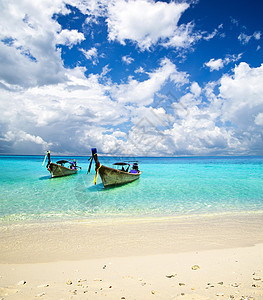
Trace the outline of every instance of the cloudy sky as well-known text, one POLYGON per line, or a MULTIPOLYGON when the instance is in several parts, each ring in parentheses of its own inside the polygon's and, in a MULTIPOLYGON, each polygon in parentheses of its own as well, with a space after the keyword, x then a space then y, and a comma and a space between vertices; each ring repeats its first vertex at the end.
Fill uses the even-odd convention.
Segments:
POLYGON ((135 0, 0 0, 0 154, 42 154, 48 149, 57 154, 90 155, 90 147, 97 147, 100 153, 116 155, 148 155, 157 156, 202 155, 263 155, 263 2, 259 0, 181 0, 169 1, 135 0))

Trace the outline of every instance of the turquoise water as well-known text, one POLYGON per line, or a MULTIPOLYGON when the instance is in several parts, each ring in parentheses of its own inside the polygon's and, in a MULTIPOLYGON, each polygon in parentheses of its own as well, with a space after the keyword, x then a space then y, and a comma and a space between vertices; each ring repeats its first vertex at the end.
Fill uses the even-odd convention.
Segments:
MULTIPOLYGON (((248 212, 263 212, 263 157, 226 157, 156 158, 138 157, 140 168, 143 172, 140 179, 132 183, 120 187, 104 189, 99 177, 96 187, 93 183, 95 173, 93 165, 91 174, 87 175, 88 157, 77 157, 78 164, 84 168, 76 175, 51 179, 48 171, 42 166, 43 156, 0 156, 1 169, 0 180, 0 222, 35 221, 85 220, 101 218, 152 217, 168 217, 248 212)), ((100 162, 109 166, 118 159, 107 157, 100 157, 100 162)), ((54 162, 62 157, 53 157, 54 162)))

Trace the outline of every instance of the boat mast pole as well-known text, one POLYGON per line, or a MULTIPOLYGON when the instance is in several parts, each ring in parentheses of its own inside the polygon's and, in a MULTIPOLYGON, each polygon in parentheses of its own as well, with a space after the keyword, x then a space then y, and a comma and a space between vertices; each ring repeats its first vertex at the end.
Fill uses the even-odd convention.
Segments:
POLYGON ((96 169, 98 169, 100 165, 97 154, 97 149, 95 148, 90 149, 92 150, 92 156, 94 159, 96 165, 96 169))
POLYGON ((51 162, 51 158, 50 151, 47 151, 48 161, 48 166, 51 162))
POLYGON ((101 164, 99 162, 97 154, 97 149, 95 148, 90 149, 92 150, 92 158, 94 158, 96 166, 95 169, 96 172, 94 180, 94 184, 96 185, 98 173, 99 173, 99 168, 100 170, 101 164))

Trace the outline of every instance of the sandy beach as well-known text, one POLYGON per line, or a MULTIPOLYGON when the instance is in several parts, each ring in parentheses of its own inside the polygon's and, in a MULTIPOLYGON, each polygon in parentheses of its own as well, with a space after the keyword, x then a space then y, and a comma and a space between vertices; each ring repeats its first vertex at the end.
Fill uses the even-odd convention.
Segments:
POLYGON ((243 214, 236 215, 203 216, 160 219, 80 221, 61 223, 48 223, 14 224, 1 227, 0 277, 1 285, 0 293, 1 299, 130 299, 263 299, 263 216, 259 213, 243 214))

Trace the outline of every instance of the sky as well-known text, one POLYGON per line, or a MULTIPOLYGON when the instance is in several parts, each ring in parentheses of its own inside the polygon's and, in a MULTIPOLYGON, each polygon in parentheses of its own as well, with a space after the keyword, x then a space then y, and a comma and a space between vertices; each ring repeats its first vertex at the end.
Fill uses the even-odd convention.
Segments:
POLYGON ((263 2, 259 0, 183 0, 168 1, 134 0, 0 0, 0 154, 44 154, 46 150, 59 155, 90 155, 90 147, 97 147, 99 154, 131 156, 194 156, 217 155, 263 155, 263 2))

